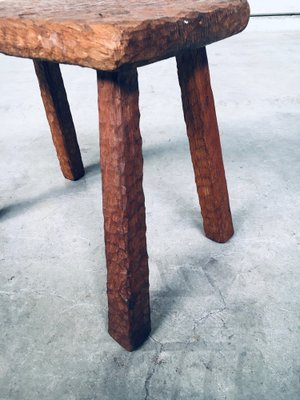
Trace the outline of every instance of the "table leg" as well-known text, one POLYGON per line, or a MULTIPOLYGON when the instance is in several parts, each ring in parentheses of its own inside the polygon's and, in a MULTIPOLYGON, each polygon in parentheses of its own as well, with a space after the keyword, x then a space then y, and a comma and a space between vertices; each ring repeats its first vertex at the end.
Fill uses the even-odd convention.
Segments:
POLYGON ((42 97, 47 117, 50 127, 54 144, 56 149, 62 172, 66 179, 75 180, 81 178, 84 174, 84 169, 78 144, 76 134, 62 77, 60 70, 59 64, 51 62, 42 61, 38 60, 34 60, 34 66, 39 83, 42 97))
POLYGON ((126 71, 104 72, 98 72, 100 135, 103 205, 107 267, 107 284, 109 333, 115 340, 127 350, 132 351, 144 342, 150 331, 149 283, 148 258, 146 246, 146 230, 144 196, 142 184, 143 170, 142 143, 139 127, 139 119, 137 70, 134 68, 126 71))
POLYGON ((205 233, 207 237, 217 242, 226 242, 233 234, 233 227, 230 209, 219 134, 212 90, 211 89, 209 71, 207 57, 205 48, 194 50, 189 50, 184 52, 177 56, 177 62, 179 82, 181 87, 183 107, 195 177, 203 219, 205 233))

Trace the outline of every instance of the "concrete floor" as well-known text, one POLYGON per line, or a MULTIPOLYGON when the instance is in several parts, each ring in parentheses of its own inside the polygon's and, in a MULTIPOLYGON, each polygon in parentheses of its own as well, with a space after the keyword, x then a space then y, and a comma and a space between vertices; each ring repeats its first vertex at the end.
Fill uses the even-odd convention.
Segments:
POLYGON ((87 173, 84 179, 74 183, 65 181, 60 174, 31 61, 0 56, 1 177, 0 184, 0 400, 158 400, 162 399, 237 400, 296 400, 300 398, 300 257, 299 250, 300 162, 300 18, 285 20, 251 21, 249 28, 241 35, 210 46, 208 50, 236 236, 225 245, 216 244, 204 237, 183 119, 174 59, 139 69, 145 168, 144 184, 146 199, 151 281, 152 335, 140 350, 129 354, 112 340, 106 330, 106 281, 100 184, 95 71, 65 66, 63 71, 87 173))

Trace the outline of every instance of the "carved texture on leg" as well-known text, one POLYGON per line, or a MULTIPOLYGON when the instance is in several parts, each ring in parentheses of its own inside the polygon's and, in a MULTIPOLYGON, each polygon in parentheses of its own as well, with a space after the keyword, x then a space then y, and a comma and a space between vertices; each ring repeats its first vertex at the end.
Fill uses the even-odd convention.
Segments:
POLYGON ((139 127, 138 88, 136 68, 125 72, 98 72, 101 159, 103 202, 106 253, 107 265, 107 280, 109 332, 114 339, 129 351, 139 346, 146 338, 150 331, 149 283, 148 258, 146 246, 146 233, 144 195, 142 185, 143 170, 142 143, 139 127))
POLYGON ((60 70, 59 64, 45 61, 34 60, 34 66, 39 83, 42 97, 53 140, 64 177, 71 180, 76 180, 80 178, 84 175, 84 169, 78 144, 76 134, 70 109, 60 70))
POLYGON ((202 212, 205 233, 208 238, 218 242, 226 242, 233 234, 233 227, 231 215, 226 181, 222 157, 221 146, 215 110, 213 95, 210 84, 210 80, 208 64, 205 47, 197 50, 189 50, 184 52, 177 56, 177 62, 179 81, 181 88, 184 114, 188 135, 198 194, 202 212))

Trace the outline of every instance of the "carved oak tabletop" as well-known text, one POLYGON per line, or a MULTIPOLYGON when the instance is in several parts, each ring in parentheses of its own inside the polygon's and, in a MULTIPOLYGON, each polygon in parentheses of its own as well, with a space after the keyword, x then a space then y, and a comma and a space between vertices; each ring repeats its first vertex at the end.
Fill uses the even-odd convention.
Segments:
POLYGON ((125 64, 144 64, 175 55, 182 49, 201 47, 239 32, 248 24, 249 8, 247 0, 128 0, 124 1, 112 0, 0 0, 0 52, 10 55, 74 64, 102 70, 114 70, 125 64))

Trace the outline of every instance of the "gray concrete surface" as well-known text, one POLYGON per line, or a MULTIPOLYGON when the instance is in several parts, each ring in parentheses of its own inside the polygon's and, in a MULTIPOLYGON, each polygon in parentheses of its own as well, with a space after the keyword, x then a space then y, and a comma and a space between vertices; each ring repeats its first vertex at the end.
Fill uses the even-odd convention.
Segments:
POLYGON ((65 181, 60 174, 31 62, 0 56, 0 127, 0 171, 0 400, 158 400, 162 399, 237 400, 296 400, 300 398, 300 256, 299 252, 300 156, 300 19, 277 20, 253 21, 243 34, 210 46, 208 50, 236 235, 225 245, 213 243, 204 237, 183 119, 174 59, 139 69, 145 168, 145 186, 151 279, 152 335, 140 350, 129 354, 118 346, 106 332, 105 266, 101 204, 101 190, 99 166, 95 72, 65 65, 63 71, 87 173, 85 178, 75 183, 65 181))

